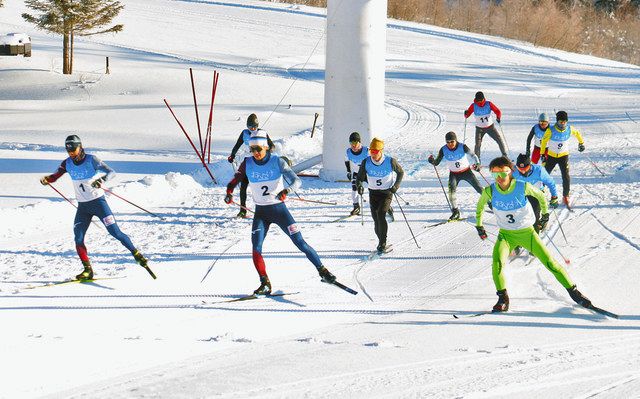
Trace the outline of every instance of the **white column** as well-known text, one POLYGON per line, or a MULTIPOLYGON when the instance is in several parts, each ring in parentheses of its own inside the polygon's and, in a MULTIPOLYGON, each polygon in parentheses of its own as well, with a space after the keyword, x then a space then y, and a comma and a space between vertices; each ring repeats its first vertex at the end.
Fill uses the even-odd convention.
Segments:
POLYGON ((373 136, 383 137, 385 125, 385 111, 384 107, 387 0, 328 0, 324 111, 323 167, 320 173, 322 178, 326 180, 345 179, 344 154, 348 144, 348 135, 355 130, 360 133, 364 145, 368 145, 373 136))

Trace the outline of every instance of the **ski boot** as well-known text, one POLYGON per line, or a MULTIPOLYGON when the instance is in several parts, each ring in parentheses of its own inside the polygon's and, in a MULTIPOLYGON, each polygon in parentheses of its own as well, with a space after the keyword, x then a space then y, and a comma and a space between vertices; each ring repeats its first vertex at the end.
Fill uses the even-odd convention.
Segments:
POLYGON ((393 222, 395 221, 394 213, 393 208, 390 207, 387 212, 387 214, 390 218, 390 221, 393 222))
POLYGON ((244 209, 242 209, 238 212, 237 217, 238 218, 246 218, 247 216, 247 211, 244 209))
POLYGON ((336 280, 336 277, 323 266, 318 269, 318 272, 321 278, 321 281, 329 284, 333 284, 336 280))
POLYGON ((353 205, 353 209, 350 213, 351 216, 355 216, 360 214, 361 211, 359 203, 354 203, 353 205))
POLYGON ((92 280, 94 275, 91 265, 89 261, 82 261, 84 268, 83 272, 82 272, 76 276, 77 281, 78 280, 92 280))
POLYGON ((453 208, 452 210, 452 214, 449 219, 451 221, 455 220, 459 220, 460 218, 460 213, 458 208, 453 208))
POLYGON ((376 249, 379 256, 389 251, 389 246, 387 246, 386 242, 380 242, 376 249))
POLYGON ((271 289, 272 289, 268 276, 264 275, 266 276, 260 276, 260 280, 261 284, 255 291, 254 289, 254 295, 270 295, 271 293, 271 289))
POLYGON ((587 298, 579 291, 575 285, 572 287, 567 289, 570 296, 576 303, 586 308, 590 308, 592 305, 591 301, 587 298))
POLYGON ((493 312, 504 312, 508 311, 509 307, 509 299, 506 288, 502 290, 498 291, 495 293, 499 296, 497 303, 493 306, 492 311, 493 312))
POLYGON ((134 258, 139 265, 141 266, 155 279, 157 278, 151 269, 150 269, 148 265, 148 261, 137 249, 133 254, 134 258))

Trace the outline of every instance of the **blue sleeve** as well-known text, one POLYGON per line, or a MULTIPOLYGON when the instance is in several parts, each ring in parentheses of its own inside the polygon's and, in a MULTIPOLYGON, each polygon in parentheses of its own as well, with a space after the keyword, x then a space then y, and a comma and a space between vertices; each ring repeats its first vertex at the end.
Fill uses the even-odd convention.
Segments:
POLYGON ((114 170, 110 168, 107 164, 94 155, 92 155, 92 164, 95 170, 97 171, 104 172, 106 175, 103 177, 105 181, 111 180, 116 174, 114 170))
POLYGON ((549 188, 552 196, 557 197, 557 191, 555 183, 553 179, 549 174, 544 168, 540 168, 540 178, 543 183, 549 188))
POLYGON ((288 186, 286 188, 290 191, 296 192, 301 186, 301 181, 299 177, 292 170, 288 165, 284 159, 279 158, 280 169, 283 175, 285 182, 288 186))

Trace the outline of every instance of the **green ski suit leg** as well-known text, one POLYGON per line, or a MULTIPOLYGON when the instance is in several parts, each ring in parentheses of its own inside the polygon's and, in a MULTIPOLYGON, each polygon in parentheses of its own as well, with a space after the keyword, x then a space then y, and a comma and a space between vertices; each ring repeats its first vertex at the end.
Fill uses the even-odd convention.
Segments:
POLYGON ((506 285, 502 271, 508 260, 509 253, 517 246, 520 246, 526 249, 540 261, 554 276, 561 285, 566 288, 570 288, 574 285, 570 278, 561 265, 556 262, 542 242, 538 235, 532 227, 528 227, 520 230, 508 230, 500 229, 498 237, 493 252, 493 260, 492 271, 494 283, 497 291, 505 289, 506 285))

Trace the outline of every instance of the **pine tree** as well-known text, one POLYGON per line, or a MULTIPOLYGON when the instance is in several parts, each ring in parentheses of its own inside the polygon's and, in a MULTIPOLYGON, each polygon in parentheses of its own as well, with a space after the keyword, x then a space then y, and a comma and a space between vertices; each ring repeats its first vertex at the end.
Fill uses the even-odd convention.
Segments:
POLYGON ((71 74, 73 70, 73 43, 75 35, 86 36, 111 32, 120 32, 123 28, 123 24, 117 24, 103 29, 104 25, 110 25, 112 21, 124 7, 118 0, 25 0, 25 5, 35 11, 37 15, 23 13, 22 17, 28 22, 35 24, 39 28, 63 36, 63 74, 71 74))

